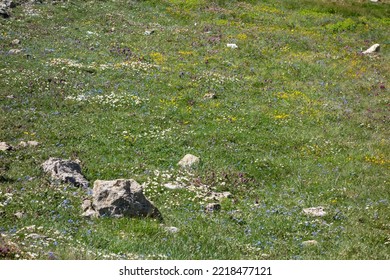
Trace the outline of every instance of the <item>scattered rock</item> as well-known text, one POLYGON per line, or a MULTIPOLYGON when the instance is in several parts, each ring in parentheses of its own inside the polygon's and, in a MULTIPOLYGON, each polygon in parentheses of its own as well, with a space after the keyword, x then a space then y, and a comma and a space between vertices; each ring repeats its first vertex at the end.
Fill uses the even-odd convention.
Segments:
POLYGON ((48 237, 46 236, 40 235, 36 233, 32 233, 30 234, 29 234, 24 238, 29 239, 44 239, 48 237))
POLYGON ((9 99, 14 99, 16 97, 13 95, 12 95, 5 96, 9 99))
POLYGON ((380 0, 369 0, 372 2, 376 3, 380 2, 380 0))
POLYGON ((146 30, 144 33, 144 35, 151 35, 156 32, 155 31, 155 30, 146 30))
POLYGON ((60 180, 61 182, 70 183, 76 186, 81 186, 87 188, 89 185, 89 183, 84 177, 81 173, 81 169, 80 164, 76 162, 71 160, 66 160, 59 158, 50 158, 49 160, 45 161, 42 165, 44 172, 49 173, 54 180, 60 180))
POLYGON ((302 245, 306 247, 310 246, 314 246, 318 245, 318 241, 314 240, 306 240, 308 241, 304 241, 303 240, 302 245))
POLYGON ((88 218, 94 218, 98 216, 96 213, 96 211, 91 208, 86 209, 83 213, 82 216, 88 218))
POLYGON ((167 232, 172 233, 176 233, 180 230, 176 227, 172 227, 174 226, 170 227, 164 227, 167 232))
POLYGON ((0 259, 12 259, 17 258, 17 257, 21 252, 21 251, 16 243, 9 241, 7 235, 3 234, 0 234, 0 259))
POLYGON ((380 51, 380 46, 379 44, 375 44, 373 45, 365 51, 361 52, 364 54, 371 54, 376 53, 380 51))
POLYGON ((200 158, 190 154, 186 154, 177 164, 183 168, 190 168, 194 166, 200 162, 200 158))
POLYGON ((21 141, 18 145, 18 147, 24 148, 27 147, 35 147, 39 145, 39 142, 35 141, 30 141, 24 142, 26 141, 21 141))
POLYGON ((235 49, 239 47, 235 44, 233 43, 231 43, 229 44, 228 42, 227 47, 230 48, 235 49))
POLYGON ((94 183, 92 204, 91 201, 85 200, 82 205, 84 212, 83 216, 88 217, 100 217, 104 216, 111 217, 150 217, 162 220, 161 212, 144 196, 142 187, 134 180, 130 179, 119 179, 110 181, 96 180, 94 183))
POLYGON ((14 215, 16 218, 21 219, 25 217, 25 213, 23 212, 16 212, 14 215))
POLYGON ((22 42, 18 39, 15 39, 10 43, 13 45, 18 45, 22 42))
POLYGON ((212 192, 206 197, 213 200, 219 201, 225 198, 231 198, 232 196, 233 195, 229 192, 224 192, 220 193, 216 192, 212 192))
POLYGON ((92 207, 92 201, 88 199, 87 199, 83 201, 82 204, 82 209, 83 211, 87 211, 88 209, 92 207))
POLYGON ((317 217, 321 217, 326 215, 327 214, 324 210, 323 207, 313 207, 311 208, 307 208, 303 209, 303 212, 307 215, 317 217))
POLYGON ((34 225, 29 225, 31 226, 27 226, 22 228, 15 233, 18 234, 26 231, 29 232, 34 232, 36 230, 36 226, 34 225))
POLYGON ((218 203, 211 203, 207 205, 206 204, 205 211, 206 213, 210 213, 215 212, 221 210, 221 205, 218 203))
POLYGON ((23 51, 20 49, 12 49, 8 51, 8 54, 13 55, 15 55, 20 53, 23 51))
POLYGON ((205 99, 216 99, 217 97, 218 96, 214 93, 207 93, 202 97, 205 99))
POLYGON ((12 146, 11 146, 5 142, 0 142, 0 151, 8 151, 13 149, 12 146))
POLYGON ((165 187, 169 189, 179 189, 183 188, 183 186, 179 184, 175 183, 177 184, 171 183, 168 183, 164 184, 164 188, 165 187))

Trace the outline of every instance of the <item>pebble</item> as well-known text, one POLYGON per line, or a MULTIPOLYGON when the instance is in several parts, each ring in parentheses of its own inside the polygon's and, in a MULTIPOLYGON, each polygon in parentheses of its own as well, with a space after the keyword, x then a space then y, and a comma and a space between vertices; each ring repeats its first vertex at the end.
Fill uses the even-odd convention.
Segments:
POLYGON ((235 49, 239 47, 235 44, 233 43, 228 43, 227 46, 229 48, 235 49))
POLYGON ((18 39, 15 39, 10 43, 13 45, 18 45, 22 42, 18 39))
POLYGON ((216 99, 217 97, 218 96, 214 93, 207 93, 202 97, 205 99, 216 99))
POLYGON ((151 35, 156 32, 153 30, 146 30, 144 33, 144 35, 151 35))
POLYGON ((327 214, 324 210, 323 207, 319 206, 321 207, 315 207, 307 208, 303 209, 303 212, 307 215, 317 217, 322 217, 326 215, 327 214))
POLYGON ((12 49, 8 51, 8 54, 13 55, 15 55, 20 53, 23 51, 20 49, 12 49))
POLYGON ((205 211, 205 212, 210 213, 221 210, 221 205, 218 203, 211 203, 207 205, 206 204, 205 211))
POLYGON ((306 240, 308 241, 304 241, 303 240, 302 245, 306 247, 311 246, 316 246, 318 245, 318 241, 314 240, 306 240))

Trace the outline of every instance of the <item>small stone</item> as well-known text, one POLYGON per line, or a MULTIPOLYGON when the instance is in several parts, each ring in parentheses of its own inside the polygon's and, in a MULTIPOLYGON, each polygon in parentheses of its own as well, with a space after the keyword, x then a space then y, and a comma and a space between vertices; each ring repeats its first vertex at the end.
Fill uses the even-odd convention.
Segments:
POLYGON ((30 232, 35 231, 36 227, 35 225, 30 225, 32 226, 27 226, 21 229, 21 230, 25 230, 30 232))
POLYGON ((220 193, 216 192, 210 192, 212 193, 208 196, 206 196, 210 199, 214 200, 219 201, 225 198, 231 198, 232 196, 233 195, 229 192, 224 192, 220 193))
POLYGON ((24 238, 29 239, 43 239, 47 237, 45 236, 34 233, 32 233, 28 235, 24 238))
POLYGON ((207 93, 202 97, 205 99, 216 99, 217 97, 218 96, 214 93, 207 93))
POLYGON ((25 216, 24 212, 16 212, 14 215, 16 218, 21 219, 25 216))
POLYGON ((87 211, 88 209, 92 208, 92 201, 88 199, 87 199, 83 201, 82 204, 82 209, 83 211, 87 211))
POLYGON ((21 41, 19 39, 15 39, 10 43, 13 45, 19 45, 21 41))
POLYGON ((27 141, 27 145, 33 147, 35 147, 39 145, 39 142, 35 141, 27 141))
POLYGON ((311 208, 307 208, 303 209, 303 212, 307 215, 317 217, 322 217, 326 215, 326 213, 323 208, 324 207, 313 207, 311 208))
POLYGON ((5 142, 0 142, 0 151, 7 151, 12 150, 12 146, 11 146, 5 142))
POLYGON ((306 247, 310 246, 314 246, 318 245, 318 241, 314 240, 306 240, 308 241, 304 241, 303 240, 302 245, 306 247))
POLYGON ((144 33, 144 35, 151 35, 156 32, 155 31, 155 30, 146 30, 144 33))
POLYGON ((35 141, 30 141, 24 142, 26 141, 21 141, 18 145, 18 147, 20 147, 24 148, 29 146, 34 147, 38 146, 39 144, 39 142, 35 141))
POLYGON ((16 97, 13 95, 12 95, 5 96, 9 99, 14 99, 16 97))
POLYGON ((82 215, 83 217, 87 218, 91 218, 98 217, 98 216, 97 212, 91 209, 88 209, 84 211, 82 215))
POLYGON ((163 185, 165 186, 164 187, 168 188, 169 189, 182 189, 183 187, 183 186, 179 184, 167 183, 163 185))
POLYGON ((380 46, 379 44, 375 44, 373 45, 365 51, 361 53, 365 54, 372 54, 380 51, 380 46))
POLYGON ((27 147, 27 143, 25 141, 21 141, 18 145, 18 147, 23 147, 21 148, 27 147))
POLYGON ((229 48, 235 49, 239 47, 235 44, 233 43, 228 43, 227 46, 229 48))
POLYGON ((194 166, 200 162, 200 158, 190 154, 186 154, 177 164, 183 168, 189 168, 194 166))
POLYGON ((170 227, 165 227, 165 230, 168 232, 172 233, 176 233, 180 230, 176 227, 172 227, 174 226, 170 227))
POLYGON ((221 205, 218 203, 211 203, 207 205, 206 204, 205 211, 205 212, 210 213, 215 212, 221 210, 221 205))
POLYGON ((20 49, 12 49, 8 51, 8 54, 13 55, 15 55, 20 53, 23 51, 20 49))

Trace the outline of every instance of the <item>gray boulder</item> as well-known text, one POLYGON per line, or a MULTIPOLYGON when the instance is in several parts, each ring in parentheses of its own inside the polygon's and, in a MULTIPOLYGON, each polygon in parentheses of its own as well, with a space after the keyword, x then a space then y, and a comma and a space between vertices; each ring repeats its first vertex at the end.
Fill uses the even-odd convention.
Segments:
POLYGON ((82 174, 80 165, 76 162, 71 160, 66 160, 59 158, 50 158, 42 164, 42 169, 43 167, 44 172, 49 173, 53 180, 59 180, 64 183, 70 183, 74 185, 84 187, 88 189, 89 183, 82 174))
POLYGON ((131 218, 136 217, 148 217, 155 218, 162 220, 161 212, 144 196, 142 187, 134 180, 130 179, 118 179, 116 180, 107 181, 101 180, 96 180, 94 183, 92 200, 85 200, 82 205, 83 211, 84 211, 83 216, 88 217, 99 217, 103 216, 110 217, 127 217, 131 218))

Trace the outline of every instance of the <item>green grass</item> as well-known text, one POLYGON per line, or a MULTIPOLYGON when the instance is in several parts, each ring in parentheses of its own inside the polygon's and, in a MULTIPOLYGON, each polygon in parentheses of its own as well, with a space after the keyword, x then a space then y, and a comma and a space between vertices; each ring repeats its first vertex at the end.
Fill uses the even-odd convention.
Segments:
POLYGON ((40 146, 0 152, 0 233, 0 258, 122 259, 390 259, 389 119, 389 45, 390 5, 384 1, 377 3, 366 1, 172 1, 74 1, 53 4, 20 5, 13 9, 11 19, 0 19, 0 118, 1 140, 15 146, 21 141, 37 140, 40 146), (145 186, 145 194, 158 207, 164 218, 165 225, 180 228, 177 233, 170 233, 154 219, 88 219, 81 218, 81 201, 89 195, 84 190, 66 185, 53 185, 39 166, 51 156, 81 160, 83 173, 90 182, 99 179, 133 178, 145 186), (204 214, 204 206, 209 202, 201 186, 216 191, 230 191, 234 196, 221 201, 221 212, 204 214), (187 152, 199 156, 202 164, 188 173, 180 170, 176 164, 187 152), (304 216, 302 208, 324 206, 327 216, 319 218, 304 216), (196 189, 168 190, 163 184, 181 179, 196 189), (381 44, 381 51, 372 57, 360 53, 375 43, 381 44), (318 246, 303 246, 302 241, 318 240, 318 246), (47 237, 33 240, 31 232, 47 237), (214 93, 218 98, 204 99, 207 93, 214 93), (22 49, 20 54, 9 54, 10 49, 22 49), (227 48, 228 43, 237 43, 238 49, 227 48), (20 39, 20 45, 12 45, 13 39, 20 39), (14 217, 17 212, 24 212, 23 218, 14 217), (145 30, 155 30, 151 35, 145 35, 145 30))

